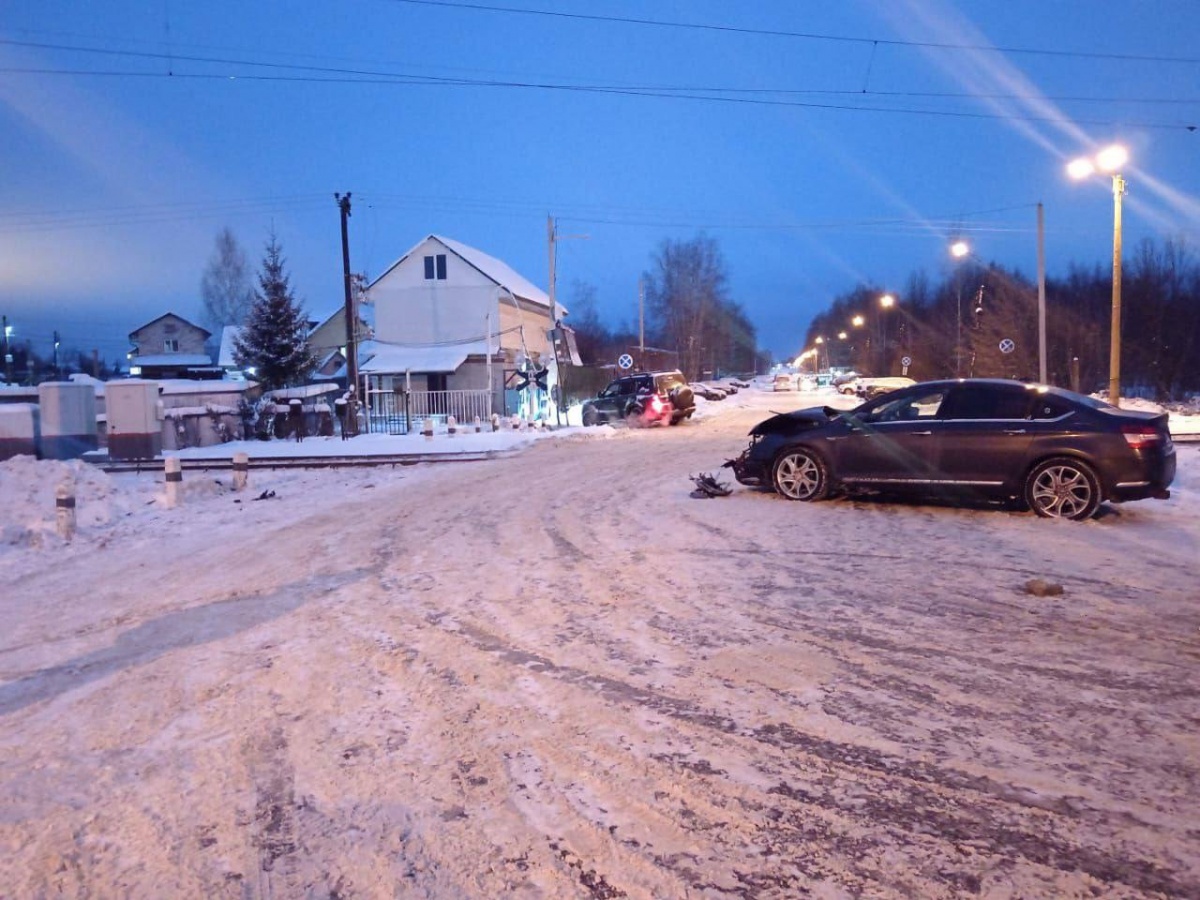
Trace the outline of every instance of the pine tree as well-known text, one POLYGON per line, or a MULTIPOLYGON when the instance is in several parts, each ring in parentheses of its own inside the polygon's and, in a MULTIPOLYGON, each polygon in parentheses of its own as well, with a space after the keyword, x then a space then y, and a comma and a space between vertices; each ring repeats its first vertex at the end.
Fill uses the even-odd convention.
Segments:
POLYGON ((275 235, 271 234, 268 240, 248 323, 235 342, 234 357, 240 366, 254 369, 254 378, 269 390, 303 382, 315 367, 316 360, 307 343, 307 322, 300 305, 293 296, 284 265, 281 249, 275 235))

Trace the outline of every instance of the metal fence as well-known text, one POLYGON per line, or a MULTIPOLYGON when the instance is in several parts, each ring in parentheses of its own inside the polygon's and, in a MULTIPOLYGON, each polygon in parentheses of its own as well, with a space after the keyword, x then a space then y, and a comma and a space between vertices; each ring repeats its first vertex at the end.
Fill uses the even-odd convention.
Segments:
POLYGON ((454 416, 459 423, 466 424, 473 422, 476 416, 487 422, 492 412, 489 391, 484 390, 413 391, 409 392, 373 391, 368 394, 367 413, 367 430, 373 433, 402 434, 420 430, 424 419, 432 419, 439 424, 444 424, 449 416, 454 416))

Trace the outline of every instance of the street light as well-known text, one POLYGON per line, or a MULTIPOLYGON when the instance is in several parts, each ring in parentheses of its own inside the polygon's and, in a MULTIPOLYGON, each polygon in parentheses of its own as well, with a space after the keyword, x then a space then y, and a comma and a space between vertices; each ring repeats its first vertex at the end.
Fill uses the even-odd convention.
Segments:
POLYGON ((1109 402, 1119 407, 1120 393, 1121 266, 1122 238, 1122 197, 1126 189, 1126 182, 1118 170, 1128 161, 1128 151, 1120 145, 1113 145, 1101 151, 1094 157, 1074 159, 1067 167, 1070 177, 1080 180, 1100 171, 1111 175, 1114 204, 1112 307, 1110 346, 1109 402))
MULTIPOLYGON (((961 377, 962 325, 962 292, 961 273, 956 271, 956 307, 957 311, 956 324, 955 365, 955 377, 961 377)), ((960 239, 953 242, 949 248, 950 255, 957 260, 963 260, 970 252, 970 245, 964 240, 960 239)))
POLYGON ((879 299, 879 304, 884 313, 878 317, 879 327, 879 342, 882 352, 883 368, 886 374, 890 371, 889 346, 887 312, 895 306, 895 296, 889 293, 885 293, 879 299))

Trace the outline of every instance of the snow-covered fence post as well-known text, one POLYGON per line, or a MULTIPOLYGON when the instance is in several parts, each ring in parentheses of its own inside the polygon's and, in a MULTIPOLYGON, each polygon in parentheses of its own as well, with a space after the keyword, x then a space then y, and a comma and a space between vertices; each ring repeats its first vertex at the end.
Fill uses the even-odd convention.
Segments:
POLYGON ((480 433, 482 429, 480 416, 476 415, 474 418, 475 433, 480 433))
POLYGON ((71 540, 75 532, 76 524, 76 499, 73 487, 65 483, 59 485, 56 490, 56 521, 57 533, 65 540, 71 540))
POLYGON ((447 415, 447 431, 448 435, 453 436, 457 430, 457 422, 456 417, 452 415, 447 415))
POLYGON ((498 413, 492 413, 490 421, 491 421, 491 427, 493 432, 498 432, 500 429, 500 418, 498 413))
POLYGON ((423 422, 422 433, 427 440, 432 440, 434 433, 434 422, 432 418, 426 418, 423 422))
POLYGON ((178 505, 182 498, 182 474, 181 463, 178 457, 169 456, 164 459, 164 465, 166 492, 166 504, 168 508, 173 508, 178 505))
POLYGON ((247 452, 238 452, 233 455, 232 461, 233 481, 233 487, 234 491, 242 491, 247 487, 248 479, 249 460, 247 452))
POLYGON ((511 419, 511 428, 515 431, 519 431, 521 427, 521 417, 514 414, 511 419))

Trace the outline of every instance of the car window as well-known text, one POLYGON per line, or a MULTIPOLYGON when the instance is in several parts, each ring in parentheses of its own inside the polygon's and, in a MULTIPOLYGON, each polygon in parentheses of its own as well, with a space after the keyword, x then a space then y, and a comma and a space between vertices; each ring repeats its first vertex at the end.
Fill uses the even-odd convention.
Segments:
POLYGON ((1028 417, 1031 399, 1029 392, 1022 388, 992 385, 965 385, 951 391, 940 413, 941 418, 960 420, 1005 420, 1024 419, 1028 417))
POLYGON ((624 379, 619 382, 618 394, 622 396, 629 395, 636 393, 637 387, 637 382, 633 379, 624 379))
POLYGON ((1041 395, 1036 397, 1032 413, 1032 418, 1038 420, 1049 420, 1059 418, 1072 412, 1074 407, 1065 399, 1051 395, 1041 395))
POLYGON ((868 421, 877 422, 887 422, 907 420, 926 420, 936 418, 945 395, 945 390, 937 390, 912 394, 888 400, 868 414, 868 421))
POLYGON ((616 396, 620 393, 621 381, 617 381, 611 383, 600 392, 599 397, 611 397, 616 396))

